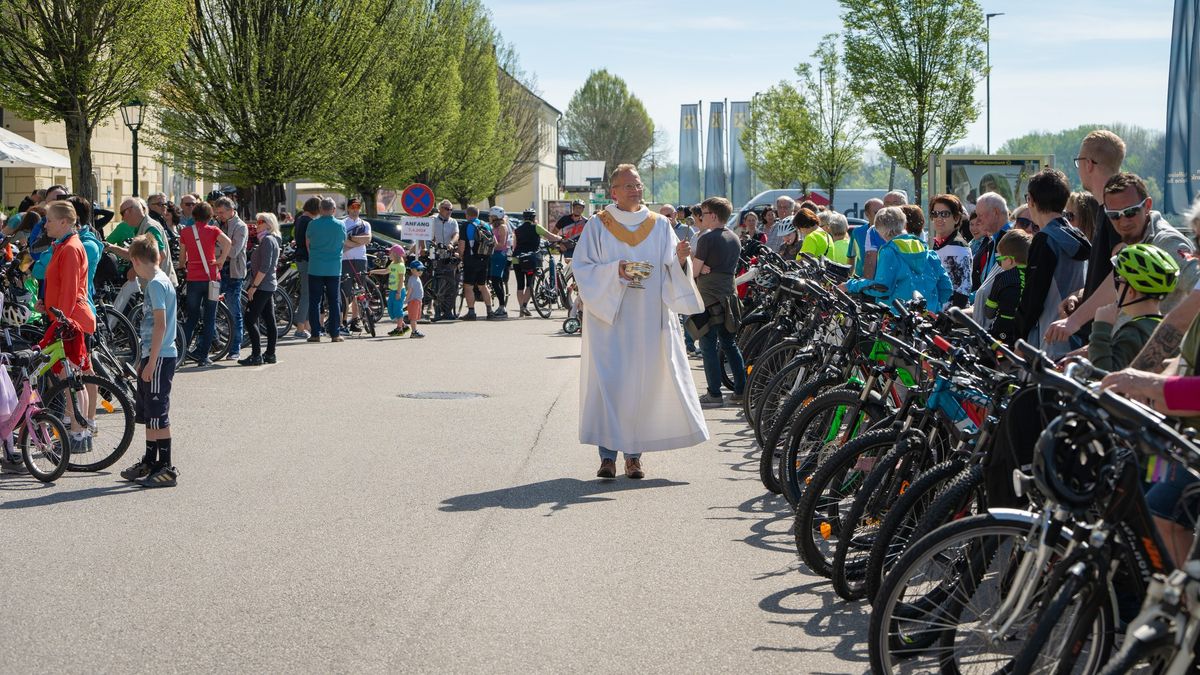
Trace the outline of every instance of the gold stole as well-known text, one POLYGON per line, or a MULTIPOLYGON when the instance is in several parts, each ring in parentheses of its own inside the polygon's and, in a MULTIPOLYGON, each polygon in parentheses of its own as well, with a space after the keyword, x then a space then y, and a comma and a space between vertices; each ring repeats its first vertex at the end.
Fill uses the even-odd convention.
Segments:
POLYGON ((650 214, 647 219, 640 224, 636 230, 630 230, 621 224, 607 210, 602 210, 598 217, 609 233, 620 241, 632 247, 638 246, 650 235, 657 219, 654 214, 650 214))

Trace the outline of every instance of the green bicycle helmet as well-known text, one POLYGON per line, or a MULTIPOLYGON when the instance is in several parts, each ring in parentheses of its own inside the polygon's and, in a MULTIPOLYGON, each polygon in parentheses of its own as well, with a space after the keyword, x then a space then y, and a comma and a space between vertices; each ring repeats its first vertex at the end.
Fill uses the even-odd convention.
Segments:
POLYGON ((1174 259, 1161 249, 1152 245, 1139 243, 1125 247, 1111 259, 1114 271, 1118 275, 1133 289, 1145 295, 1166 295, 1175 289, 1179 275, 1179 268, 1174 259))

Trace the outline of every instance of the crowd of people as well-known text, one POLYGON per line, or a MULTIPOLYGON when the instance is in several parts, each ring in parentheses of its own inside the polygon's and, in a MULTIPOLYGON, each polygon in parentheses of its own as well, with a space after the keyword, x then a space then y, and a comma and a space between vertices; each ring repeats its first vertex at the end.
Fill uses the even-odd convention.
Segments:
MULTIPOLYGON (((1064 173, 1049 167, 1030 177, 1024 204, 1009 204, 997 191, 980 195, 971 213, 954 194, 938 194, 928 201, 927 211, 908 203, 907 193, 898 189, 865 204, 866 225, 848 232, 845 217, 822 206, 782 196, 760 216, 751 209, 742 214, 733 231, 742 242, 754 239, 789 260, 806 254, 845 266, 848 277, 842 290, 865 294, 885 304, 921 296, 933 313, 952 306, 963 308, 1007 345, 1022 339, 1058 358, 1083 356, 1107 371, 1129 367, 1162 321, 1200 281, 1200 263, 1195 258, 1197 242, 1169 223, 1155 208, 1143 178, 1120 169, 1125 156, 1125 143, 1112 131, 1096 130, 1083 139, 1075 162, 1084 190, 1073 192, 1064 173)), ((724 204, 710 200, 694 208, 663 206, 661 213, 674 221, 677 235, 699 250, 710 212, 730 215, 724 204)), ((705 361, 709 390, 701 400, 705 406, 722 406, 720 370, 685 336, 687 350, 705 361)), ((1200 210, 1193 209, 1183 225, 1194 234, 1200 227, 1200 210)), ((736 345, 723 343, 727 360, 737 361, 736 345)), ((734 382, 733 401, 740 401, 742 378, 734 382)), ((1186 327, 1196 315, 1176 319, 1186 327)))

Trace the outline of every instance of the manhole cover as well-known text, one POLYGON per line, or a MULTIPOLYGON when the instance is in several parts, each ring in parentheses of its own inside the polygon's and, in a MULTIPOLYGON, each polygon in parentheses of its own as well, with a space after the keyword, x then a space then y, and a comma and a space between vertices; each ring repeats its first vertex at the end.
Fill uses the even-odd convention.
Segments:
POLYGON ((419 399, 457 400, 486 398, 486 395, 472 392, 438 391, 429 391, 425 392, 417 392, 401 394, 398 396, 402 398, 419 399))

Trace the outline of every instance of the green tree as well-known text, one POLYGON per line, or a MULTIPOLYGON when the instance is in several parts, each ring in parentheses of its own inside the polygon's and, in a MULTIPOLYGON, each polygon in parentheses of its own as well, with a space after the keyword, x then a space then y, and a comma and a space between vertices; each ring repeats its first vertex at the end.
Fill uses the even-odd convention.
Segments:
POLYGON ((152 141, 167 157, 186 162, 179 167, 199 177, 251 188, 250 210, 274 210, 282 198, 282 182, 331 174, 345 154, 361 152, 378 133, 387 91, 386 83, 375 76, 391 47, 387 38, 396 30, 393 23, 395 0, 194 0, 197 15, 203 18, 189 37, 182 59, 173 66, 159 97, 164 107, 160 132, 152 141))
POLYGON ((494 145, 500 110, 495 46, 497 37, 486 10, 478 0, 464 0, 463 8, 467 13, 464 34, 464 53, 457 66, 462 86, 456 103, 460 113, 440 159, 422 174, 425 182, 438 193, 443 193, 463 207, 487 197, 506 168, 494 145))
POLYGON ((948 146, 965 137, 968 124, 979 116, 974 94, 977 81, 987 73, 983 45, 986 38, 984 16, 978 0, 839 0, 843 10, 845 59, 851 91, 860 103, 862 114, 884 153, 910 172, 914 178, 916 204, 921 202, 921 178, 927 173, 929 155, 942 153, 948 146))
POLYGON ((812 180, 809 172, 811 154, 816 143, 817 127, 809 111, 805 98, 793 84, 783 81, 755 97, 751 104, 751 115, 741 136, 740 143, 750 168, 770 189, 783 189, 798 183, 804 191, 812 180))
POLYGON ((817 185, 825 190, 832 202, 837 187, 861 164, 864 134, 855 99, 850 95, 839 49, 840 37, 830 33, 822 39, 813 55, 816 65, 815 76, 811 65, 805 64, 798 66, 796 71, 804 86, 806 97, 815 112, 816 142, 811 152, 809 173, 817 185))
POLYGON ((457 100, 461 92, 459 65, 465 46, 464 32, 468 15, 461 0, 400 0, 394 8, 396 32, 388 37, 391 57, 382 63, 378 73, 388 102, 378 131, 365 145, 361 153, 342 153, 335 171, 324 178, 363 198, 368 216, 377 214, 377 193, 382 187, 400 188, 410 183, 421 170, 439 161, 460 115, 459 108, 446 102, 457 100))
POLYGON ((1 0, 0 11, 0 104, 29 119, 64 122, 75 193, 94 201, 97 191, 92 168, 91 139, 96 126, 111 116, 119 105, 156 87, 169 65, 176 60, 193 21, 191 0, 1 0))
POLYGON ((654 125, 641 100, 630 92, 624 80, 602 69, 591 73, 582 87, 573 94, 564 115, 562 127, 568 145, 580 151, 584 159, 605 161, 609 171, 622 163, 639 164, 653 143, 654 125))

